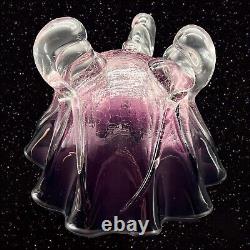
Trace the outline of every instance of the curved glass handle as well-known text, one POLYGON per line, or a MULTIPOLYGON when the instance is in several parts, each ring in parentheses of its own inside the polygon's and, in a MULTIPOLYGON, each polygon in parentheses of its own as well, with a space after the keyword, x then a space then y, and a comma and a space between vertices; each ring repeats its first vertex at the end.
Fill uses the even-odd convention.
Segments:
POLYGON ((88 52, 93 57, 93 50, 91 46, 87 40, 87 33, 83 25, 76 19, 69 17, 61 17, 63 18, 58 18, 51 21, 46 25, 42 29, 38 34, 34 43, 33 50, 33 54, 36 66, 38 70, 46 82, 54 88, 60 88, 62 83, 68 85, 62 80, 66 69, 70 65, 78 58, 82 55, 88 52))
POLYGON ((170 47, 166 49, 163 56, 165 59, 169 59, 174 61, 182 67, 182 68, 187 74, 192 75, 192 70, 195 75, 195 84, 190 93, 195 95, 204 87, 205 87, 211 78, 214 71, 215 66, 216 58, 215 48, 212 40, 208 33, 200 27, 195 25, 187 25, 180 29, 176 35, 174 39, 173 43, 170 47))
POLYGON ((128 41, 124 42, 122 48, 127 50, 131 50, 137 52, 146 54, 150 56, 152 56, 153 55, 155 39, 156 28, 154 20, 152 16, 148 14, 144 13, 139 13, 141 14, 136 15, 133 20, 131 26, 132 28, 128 37, 128 41))

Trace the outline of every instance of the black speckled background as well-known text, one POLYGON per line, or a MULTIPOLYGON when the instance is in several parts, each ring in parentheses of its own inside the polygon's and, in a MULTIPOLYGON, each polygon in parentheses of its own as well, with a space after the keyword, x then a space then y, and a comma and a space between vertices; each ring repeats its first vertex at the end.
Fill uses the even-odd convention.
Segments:
POLYGON ((24 1, 2 0, 0 4, 1 16, 0 73, 1 77, 0 100, 1 121, 0 141, 1 169, 0 204, 1 213, 0 224, 0 249, 13 249, 19 247, 23 249, 149 249, 250 249, 250 129, 250 102, 250 5, 249 1, 171 1, 87 1, 24 1), (115 235, 89 239, 73 235, 64 228, 64 216, 42 209, 32 201, 30 193, 41 172, 39 168, 31 164, 23 155, 23 149, 30 139, 34 131, 36 122, 49 105, 52 95, 52 90, 42 79, 35 67, 32 55, 33 42, 40 29, 53 18, 64 16, 71 16, 81 20, 88 32, 88 39, 96 51, 102 51, 119 48, 126 39, 129 32, 132 19, 139 12, 152 13, 157 26, 157 34, 154 56, 161 56, 166 48, 170 45, 175 34, 182 26, 193 23, 201 26, 208 31, 214 41, 217 53, 216 69, 210 84, 199 94, 197 102, 201 113, 209 128, 219 149, 219 154, 228 174, 227 180, 221 185, 208 189, 214 205, 213 213, 197 222, 187 223, 169 222, 165 224, 163 232, 158 236, 139 238, 115 235))

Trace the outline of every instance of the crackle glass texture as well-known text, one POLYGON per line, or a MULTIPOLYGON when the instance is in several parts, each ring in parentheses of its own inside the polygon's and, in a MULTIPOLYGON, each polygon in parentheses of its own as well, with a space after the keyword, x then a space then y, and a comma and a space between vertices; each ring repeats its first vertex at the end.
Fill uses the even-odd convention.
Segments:
MULTIPOLYGON (((66 228, 77 234, 92 237, 112 232, 104 232, 101 227, 103 220, 112 220, 116 216, 125 221, 132 220, 150 220, 145 234, 156 234, 160 233, 163 222, 167 220, 188 220, 202 217, 212 212, 212 204, 205 187, 222 182, 226 178, 226 173, 219 160, 213 140, 199 112, 195 102, 196 95, 209 82, 214 70, 216 58, 213 42, 205 30, 195 25, 188 25, 179 30, 175 37, 172 45, 168 47, 161 58, 153 58, 156 28, 152 16, 142 13, 134 17, 127 41, 123 43, 122 49, 113 50, 100 53, 95 52, 87 39, 87 33, 84 27, 78 20, 68 17, 59 18, 51 21, 39 32, 34 44, 33 51, 35 63, 42 77, 54 90, 53 102, 38 123, 36 131, 31 141, 25 148, 25 155, 34 163, 42 168, 43 173, 32 192, 32 198, 41 206, 64 213, 66 228)), ((135 235, 139 233, 123 231, 135 235)))

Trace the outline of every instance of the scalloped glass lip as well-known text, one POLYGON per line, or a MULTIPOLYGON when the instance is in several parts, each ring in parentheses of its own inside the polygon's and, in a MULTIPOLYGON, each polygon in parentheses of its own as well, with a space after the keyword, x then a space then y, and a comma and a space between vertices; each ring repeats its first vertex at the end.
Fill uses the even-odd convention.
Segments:
POLYGON ((37 197, 35 192, 32 191, 31 194, 33 200, 40 206, 51 211, 58 212, 64 215, 65 217, 65 228, 69 231, 77 235, 86 237, 91 238, 113 234, 117 234, 135 236, 139 237, 142 236, 148 236, 159 235, 162 231, 164 223, 171 221, 187 222, 187 221, 191 222, 195 222, 201 218, 205 217, 211 213, 212 213, 213 209, 213 205, 206 211, 199 214, 191 215, 187 217, 172 217, 166 216, 160 221, 160 225, 159 229, 155 230, 146 231, 144 235, 139 235, 139 232, 131 232, 126 230, 122 231, 115 231, 113 230, 106 232, 102 230, 92 230, 79 228, 70 223, 67 222, 67 215, 66 215, 64 210, 61 210, 53 206, 51 206, 43 202, 37 197))

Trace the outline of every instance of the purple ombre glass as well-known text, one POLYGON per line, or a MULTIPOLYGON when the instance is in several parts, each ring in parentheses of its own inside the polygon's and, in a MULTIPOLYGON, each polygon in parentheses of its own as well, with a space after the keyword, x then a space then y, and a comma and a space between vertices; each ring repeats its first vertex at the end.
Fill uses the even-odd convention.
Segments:
MULTIPOLYGON (((122 49, 98 53, 94 51, 88 41, 85 28, 78 20, 69 17, 59 18, 48 23, 39 33, 34 44, 34 57, 36 65, 42 77, 55 90, 52 104, 40 120, 33 138, 25 149, 25 154, 32 162, 42 167, 43 173, 32 193, 32 197, 39 205, 61 212, 65 215, 65 226, 72 232, 89 237, 105 234, 101 227, 103 220, 111 220, 116 216, 125 221, 134 220, 150 220, 145 234, 155 234, 159 233, 165 220, 188 220, 202 217, 212 212, 212 204, 205 187, 219 183, 225 179, 226 173, 219 160, 214 143, 195 103, 195 98, 199 91, 209 82, 214 70, 216 57, 213 43, 206 31, 196 25, 187 25, 178 32, 173 43, 165 52, 162 58, 152 58, 156 31, 154 20, 149 14, 140 13, 133 19, 132 28, 127 41, 123 44, 122 49)), ((120 233, 132 233, 125 231, 120 233)))

